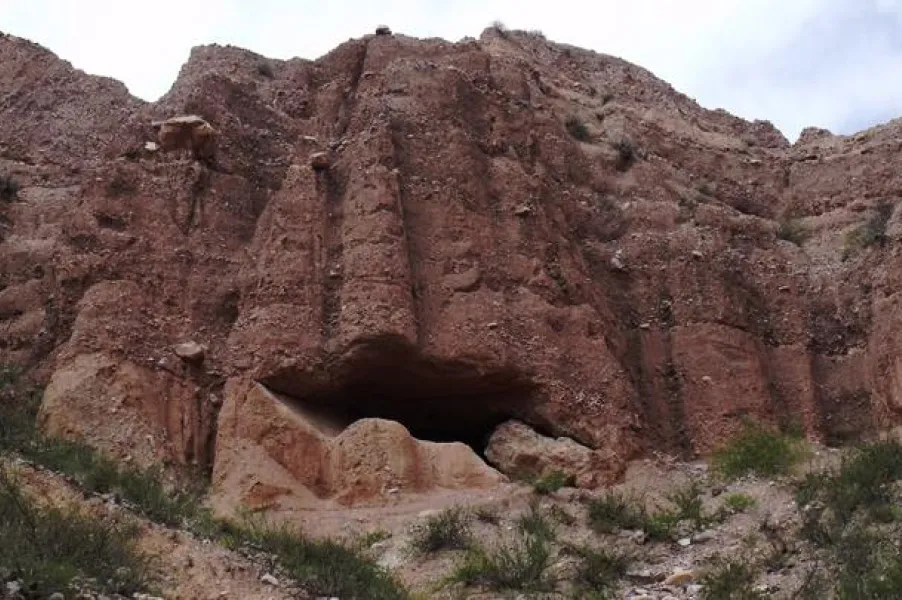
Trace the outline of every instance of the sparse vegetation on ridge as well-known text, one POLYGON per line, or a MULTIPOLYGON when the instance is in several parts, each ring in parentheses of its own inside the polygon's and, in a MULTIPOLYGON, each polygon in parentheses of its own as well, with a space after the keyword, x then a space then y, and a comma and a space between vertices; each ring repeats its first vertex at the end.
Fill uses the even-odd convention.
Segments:
POLYGON ((838 468, 819 473, 810 473, 797 485, 796 500, 802 519, 801 536, 826 551, 835 567, 829 572, 836 575, 830 583, 837 597, 846 600, 884 599, 897 598, 902 586, 902 551, 897 542, 902 531, 902 512, 898 509, 900 497, 899 483, 902 479, 902 443, 896 440, 882 440, 862 445, 847 452, 838 468))
POLYGON ((548 580, 546 573, 551 561, 551 548, 549 539, 520 531, 512 542, 499 544, 492 547, 477 545, 470 548, 465 556, 463 563, 452 575, 448 581, 473 586, 480 586, 492 590, 546 591, 552 587, 552 582, 548 580))
POLYGON ((628 556, 604 549, 598 549, 585 546, 579 546, 569 545, 564 548, 571 553, 576 555, 580 560, 576 575, 575 584, 578 589, 589 591, 591 598, 608 598, 618 582, 625 576, 631 560, 628 556))
POLYGON ((671 540, 681 522, 685 522, 695 530, 700 530, 721 519, 721 515, 709 515, 704 512, 701 499, 702 488, 699 483, 693 481, 687 486, 676 490, 667 496, 667 500, 673 505, 673 509, 661 508, 652 512, 646 508, 644 500, 640 498, 628 498, 615 492, 611 491, 589 503, 589 523, 591 528, 598 533, 612 533, 620 529, 643 531, 652 540, 671 540))
MULTIPOLYGON (((215 518, 202 506, 200 490, 169 490, 163 485, 160 472, 129 467, 121 469, 110 459, 102 456, 88 446, 75 442, 44 437, 36 430, 35 419, 40 400, 38 392, 21 384, 16 369, 0 368, 0 454, 16 453, 47 468, 71 476, 84 491, 117 494, 139 514, 164 525, 184 528, 229 548, 250 547, 272 555, 274 561, 286 575, 308 591, 321 595, 380 600, 402 600, 408 597, 407 591, 392 575, 353 549, 331 540, 310 540, 300 532, 287 527, 269 528, 264 524, 248 519, 239 524, 215 518)), ((130 537, 119 530, 112 530, 101 524, 49 513, 48 524, 60 531, 96 531, 105 548, 109 547, 124 559, 138 561, 137 557, 125 554, 130 537)), ((85 556, 77 552, 90 552, 99 557, 100 549, 93 550, 89 543, 83 551, 64 544, 56 547, 61 561, 70 560, 76 566, 65 572, 73 576, 86 574, 77 570, 85 556), (68 560, 63 554, 74 553, 68 560)), ((138 585, 134 577, 120 585, 138 585)), ((0 567, 6 566, 4 555, 0 551, 0 567)))
POLYGON ((133 525, 117 523, 77 512, 38 505, 22 490, 20 482, 14 473, 0 464, 0 569, 6 572, 4 580, 17 581, 28 598, 46 598, 55 593, 70 594, 77 588, 100 593, 131 595, 136 592, 152 592, 151 559, 136 550, 137 530, 133 525))

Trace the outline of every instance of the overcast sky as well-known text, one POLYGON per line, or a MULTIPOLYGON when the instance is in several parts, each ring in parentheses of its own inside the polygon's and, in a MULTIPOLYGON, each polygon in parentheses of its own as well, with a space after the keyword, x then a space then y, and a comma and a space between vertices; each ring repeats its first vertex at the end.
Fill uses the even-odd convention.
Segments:
POLYGON ((836 133, 851 133, 902 115, 902 0, 427 0, 51 0, 0 0, 0 30, 36 41, 83 70, 122 80, 134 95, 153 101, 169 89, 192 46, 206 43, 235 44, 274 58, 316 58, 347 39, 370 33, 382 22, 398 32, 419 37, 440 37, 453 41, 478 34, 495 19, 514 29, 541 29, 548 39, 615 55, 643 66, 709 108, 722 108, 747 119, 770 119, 793 142, 805 125, 825 127, 836 133))

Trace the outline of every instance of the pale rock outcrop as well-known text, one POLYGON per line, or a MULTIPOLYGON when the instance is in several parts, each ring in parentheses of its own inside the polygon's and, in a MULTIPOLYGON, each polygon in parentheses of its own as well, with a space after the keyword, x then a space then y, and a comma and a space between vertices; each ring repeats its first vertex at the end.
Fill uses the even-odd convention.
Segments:
POLYGON ((591 487, 610 478, 612 470, 616 470, 618 464, 608 456, 582 445, 567 437, 551 438, 540 434, 523 422, 512 420, 499 426, 493 433, 488 442, 486 456, 490 463, 511 476, 528 480, 540 478, 556 473, 573 477, 577 485, 591 487))
POLYGON ((469 447, 461 443, 436 443, 414 439, 404 426, 395 421, 373 418, 358 420, 346 427, 330 418, 298 407, 254 382, 232 380, 227 384, 225 401, 221 412, 213 477, 214 503, 219 510, 228 511, 238 506, 278 509, 308 509, 335 506, 357 506, 383 503, 403 495, 453 489, 492 487, 507 480, 503 475, 485 464, 469 447))

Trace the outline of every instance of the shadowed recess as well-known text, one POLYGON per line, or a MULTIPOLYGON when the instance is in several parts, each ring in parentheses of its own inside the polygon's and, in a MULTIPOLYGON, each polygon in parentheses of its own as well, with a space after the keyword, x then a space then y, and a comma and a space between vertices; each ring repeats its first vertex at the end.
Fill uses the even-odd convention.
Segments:
POLYGON ((287 397, 287 401, 332 427, 341 429, 362 418, 382 418, 400 422, 416 439, 440 442, 459 441, 471 446, 479 455, 483 455, 488 438, 496 427, 508 419, 515 418, 529 421, 538 389, 533 381, 513 367, 490 366, 476 362, 437 360, 425 357, 407 343, 393 338, 381 338, 359 344, 323 371, 312 373, 290 368, 260 379, 260 383, 272 391, 287 397))

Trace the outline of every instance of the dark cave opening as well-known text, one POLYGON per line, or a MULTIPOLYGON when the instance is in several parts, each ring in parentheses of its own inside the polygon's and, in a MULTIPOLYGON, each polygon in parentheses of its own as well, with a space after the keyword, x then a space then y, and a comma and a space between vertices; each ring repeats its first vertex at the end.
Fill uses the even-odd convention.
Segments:
POLYGON ((464 442, 483 458, 489 437, 498 425, 512 418, 530 421, 538 386, 530 379, 513 367, 491 368, 476 362, 435 360, 424 357, 403 343, 389 343, 384 341, 357 347, 318 377, 312 377, 309 372, 287 369, 260 380, 270 390, 287 397, 286 401, 319 421, 337 429, 343 429, 359 419, 380 418, 400 422, 416 439, 437 442, 464 442))

